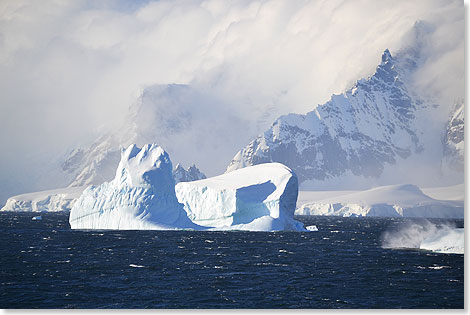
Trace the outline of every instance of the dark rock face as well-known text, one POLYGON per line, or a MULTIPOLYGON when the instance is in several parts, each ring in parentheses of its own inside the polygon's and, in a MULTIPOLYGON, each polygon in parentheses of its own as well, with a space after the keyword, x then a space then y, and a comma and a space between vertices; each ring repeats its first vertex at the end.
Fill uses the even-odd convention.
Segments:
POLYGON ((277 119, 270 128, 251 142, 234 157, 227 169, 229 171, 251 165, 269 162, 280 162, 294 170, 301 182, 308 180, 323 180, 339 176, 347 172, 360 176, 377 178, 381 175, 386 164, 395 164, 397 157, 406 158, 422 149, 413 125, 417 108, 422 105, 422 101, 411 97, 404 80, 402 80, 403 73, 389 51, 385 49, 381 63, 371 77, 360 80, 349 90, 340 95, 333 95, 329 101, 304 115, 296 114, 288 114, 277 119))

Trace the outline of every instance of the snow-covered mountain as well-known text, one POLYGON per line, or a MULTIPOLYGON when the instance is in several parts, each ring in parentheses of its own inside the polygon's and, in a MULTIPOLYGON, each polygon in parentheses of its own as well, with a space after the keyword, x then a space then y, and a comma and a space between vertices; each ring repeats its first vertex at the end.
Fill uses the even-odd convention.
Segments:
POLYGON ((450 116, 442 141, 444 149, 443 154, 443 164, 444 172, 446 168, 463 173, 464 169, 464 103, 463 101, 456 104, 450 116))
MULTIPOLYGON (((330 100, 305 114, 289 114, 279 117, 265 132, 249 142, 260 130, 264 130, 267 125, 252 126, 264 114, 253 113, 254 118, 245 118, 235 111, 228 111, 222 104, 228 101, 215 91, 196 85, 172 84, 147 86, 141 92, 135 103, 129 108, 128 117, 123 126, 111 134, 102 136, 89 146, 73 150, 63 164, 63 170, 75 178, 69 186, 78 186, 101 183, 112 179, 119 160, 120 148, 133 143, 139 145, 156 142, 163 146, 176 161, 189 166, 195 162, 210 175, 218 174, 227 165, 227 161, 237 148, 249 143, 237 153, 228 166, 227 171, 267 162, 281 162, 295 171, 303 188, 324 188, 322 183, 329 183, 327 188, 334 188, 340 182, 355 186, 361 181, 362 188, 383 185, 410 182, 421 185, 428 184, 429 167, 439 173, 439 169, 460 171, 459 180, 448 179, 443 185, 451 185, 463 182, 463 134, 463 101, 460 117, 456 110, 446 130, 445 121, 448 104, 438 104, 416 89, 415 76, 426 61, 425 34, 429 31, 426 23, 416 23, 410 34, 410 40, 393 57, 388 49, 384 51, 380 62, 371 76, 357 81, 351 88, 341 94, 332 96, 330 100), (383 180, 391 174, 394 180, 383 180), (415 182, 412 178, 421 178, 421 182, 415 182), (401 181, 404 174, 410 177, 401 181)), ((278 115, 274 112, 267 116, 268 122, 278 115)), ((180 168, 174 178, 184 178, 180 168)), ((438 181, 432 184, 442 184, 438 181)))
MULTIPOLYGON (((257 132, 252 132, 249 124, 240 119, 239 114, 228 111, 212 93, 188 85, 178 84, 166 84, 164 85, 151 85, 143 88, 135 102, 130 106, 125 120, 120 128, 101 136, 88 146, 72 150, 62 165, 62 169, 68 174, 74 177, 69 186, 79 186, 91 184, 98 184, 112 179, 120 157, 120 149, 134 143, 141 146, 147 143, 158 143, 170 153, 175 161, 185 165, 191 165, 196 162, 201 169, 214 169, 214 164, 222 173, 227 161, 237 147, 249 140, 257 132)), ((187 174, 188 178, 202 179, 196 174, 187 174)))
POLYGON ((205 179, 207 178, 205 174, 200 171, 194 164, 186 169, 178 163, 175 167, 173 171, 173 176, 175 180, 176 183, 183 182, 189 182, 197 180, 205 179))
POLYGON ((71 187, 86 186, 94 184, 99 184, 106 181, 110 181, 114 177, 116 169, 120 159, 120 147, 118 142, 114 137, 106 135, 98 139, 88 147, 73 149, 62 164, 62 170, 67 173, 73 176, 73 181, 67 186, 71 187))
POLYGON ((383 53, 381 62, 372 76, 358 81, 352 88, 340 95, 333 95, 329 101, 306 114, 288 114, 277 119, 267 131, 260 135, 235 155, 227 169, 228 172, 250 165, 271 162, 280 162, 294 169, 300 181, 311 180, 323 180, 341 175, 348 171, 355 175, 370 177, 380 176, 386 164, 394 164, 398 158, 406 158, 422 149, 417 130, 413 124, 417 111, 425 106, 422 100, 413 98, 402 78, 403 73, 388 49, 383 53))
MULTIPOLYGON (((414 72, 420 68, 419 45, 400 51, 395 58, 387 48, 384 52, 380 63, 369 78, 358 80, 350 89, 339 95, 333 95, 329 101, 315 108, 306 114, 290 114, 279 117, 271 127, 238 152, 227 167, 227 172, 248 166, 269 162, 281 162, 294 170, 306 189, 310 185, 330 181, 351 182, 353 186, 359 185, 357 181, 370 182, 366 186, 375 186, 380 178, 382 185, 396 183, 382 178, 385 171, 393 167, 400 167, 408 159, 419 156, 426 156, 426 162, 431 161, 437 174, 443 153, 463 160, 463 109, 455 112, 447 130, 445 144, 447 149, 443 149, 439 138, 442 134, 438 120, 430 121, 432 117, 438 116, 438 106, 428 99, 419 96, 413 82, 414 72)), ((408 163, 407 168, 417 169, 415 178, 427 172, 408 163)), ((424 167, 424 160, 419 166, 424 167)))

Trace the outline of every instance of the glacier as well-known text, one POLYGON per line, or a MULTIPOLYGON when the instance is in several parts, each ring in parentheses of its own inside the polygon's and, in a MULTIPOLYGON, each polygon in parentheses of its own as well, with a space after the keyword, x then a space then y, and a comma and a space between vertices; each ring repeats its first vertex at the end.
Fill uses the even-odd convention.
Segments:
POLYGON ((121 229, 130 230, 153 229, 232 230, 272 231, 285 230, 306 231, 303 224, 293 219, 298 192, 297 178, 291 170, 279 163, 266 164, 240 170, 229 175, 225 174, 211 178, 190 182, 181 182, 176 185, 172 172, 172 165, 168 154, 157 144, 147 144, 140 149, 134 144, 121 152, 121 160, 112 181, 86 188, 71 209, 69 221, 72 229, 121 229))
POLYGON ((184 206, 189 218, 196 224, 214 228, 218 230, 234 229, 239 230, 266 231, 286 230, 305 231, 303 224, 293 219, 298 193, 298 181, 296 175, 287 167, 279 163, 266 163, 237 170, 233 172, 198 181, 178 183, 175 188, 178 199, 184 206))
POLYGON ((13 211, 36 212, 48 212, 69 211, 78 197, 81 195, 86 186, 79 186, 75 187, 69 187, 23 194, 10 197, 0 211, 13 211))
MULTIPOLYGON (((296 215, 309 215, 352 216, 406 217, 437 218, 464 218, 464 200, 436 200, 425 194, 420 188, 415 185, 407 184, 397 185, 380 186, 372 189, 361 191, 350 191, 331 193, 322 193, 326 198, 320 198, 321 194, 317 192, 310 194, 310 198, 306 197, 302 197, 298 207, 295 212, 296 215)), ((453 190, 461 189, 461 185, 456 185, 453 190)))

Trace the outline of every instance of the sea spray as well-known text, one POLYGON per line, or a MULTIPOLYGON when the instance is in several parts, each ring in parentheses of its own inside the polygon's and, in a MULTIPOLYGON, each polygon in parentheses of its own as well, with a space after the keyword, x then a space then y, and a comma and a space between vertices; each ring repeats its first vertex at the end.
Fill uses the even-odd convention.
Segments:
POLYGON ((382 235, 382 247, 394 249, 420 249, 443 253, 447 253, 464 254, 464 228, 456 228, 454 224, 448 222, 444 223, 436 224, 424 219, 417 221, 407 222, 400 225, 394 229, 385 231, 382 235))

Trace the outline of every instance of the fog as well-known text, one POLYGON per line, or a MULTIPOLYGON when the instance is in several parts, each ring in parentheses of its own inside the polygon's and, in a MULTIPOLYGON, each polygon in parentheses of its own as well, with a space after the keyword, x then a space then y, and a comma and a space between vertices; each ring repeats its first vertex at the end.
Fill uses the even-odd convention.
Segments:
MULTIPOLYGON (((128 117, 128 109, 137 101, 142 90, 154 84, 187 84, 216 100, 203 106, 195 101, 181 106, 200 106, 192 112, 205 111, 209 114, 223 112, 235 119, 223 119, 213 130, 243 130, 239 139, 240 145, 267 127, 277 115, 293 112, 304 113, 327 101, 332 93, 340 93, 358 79, 372 74, 384 49, 389 48, 393 54, 416 42, 416 38, 410 31, 417 21, 426 21, 426 31, 418 38, 424 48, 423 66, 415 78, 417 88, 447 108, 456 99, 464 97, 464 9, 461 1, 436 0, 402 1, 351 0, 347 1, 138 1, 12 1, 0 2, 0 116, 2 120, 0 167, 0 204, 8 195, 54 187, 56 174, 51 171, 70 149, 88 143, 103 133, 117 130, 128 117)), ((237 144, 228 140, 222 156, 203 155, 200 151, 194 162, 204 159, 203 171, 210 175, 218 173, 240 147, 228 148, 237 144)), ((187 151, 179 150, 177 160, 213 143, 223 147, 225 133, 207 129, 207 137, 198 133, 198 145, 184 134, 187 151)), ((212 115, 207 115, 211 119, 206 125, 218 124, 212 115)))

